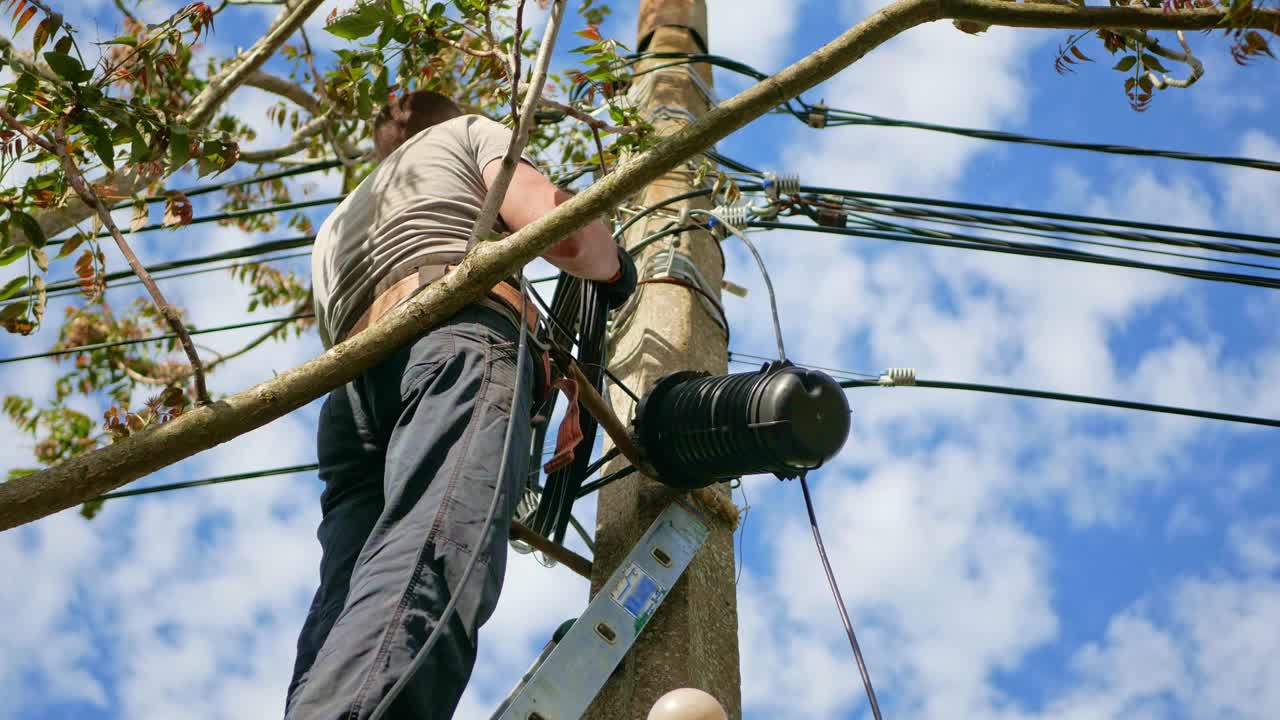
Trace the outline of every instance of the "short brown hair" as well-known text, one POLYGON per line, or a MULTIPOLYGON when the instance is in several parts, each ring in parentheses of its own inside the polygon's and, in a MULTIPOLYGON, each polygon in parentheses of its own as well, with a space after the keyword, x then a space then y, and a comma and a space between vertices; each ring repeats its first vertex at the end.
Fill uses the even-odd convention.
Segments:
POLYGON ((453 100, 439 93, 426 90, 417 90, 394 98, 383 107, 375 118, 373 124, 373 138, 379 158, 385 158, 406 141, 424 129, 464 114, 453 100))

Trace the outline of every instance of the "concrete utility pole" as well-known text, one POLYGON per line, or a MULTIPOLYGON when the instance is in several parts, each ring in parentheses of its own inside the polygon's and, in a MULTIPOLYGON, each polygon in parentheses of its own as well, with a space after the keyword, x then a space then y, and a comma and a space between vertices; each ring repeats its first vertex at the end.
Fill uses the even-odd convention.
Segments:
MULTIPOLYGON (((741 718, 741 700, 733 532, 723 521, 711 520, 713 533, 585 716, 591 720, 644 720, 655 702, 668 691, 683 687, 701 688, 719 700, 732 720, 741 718)), ((695 292, 678 284, 642 283, 637 304, 621 313, 609 343, 610 370, 641 395, 660 377, 677 370, 694 369, 722 375, 727 369, 727 337, 716 312, 695 292)), ((635 476, 603 488, 599 497, 592 593, 597 592, 672 496, 650 478, 635 476)), ((673 132, 710 110, 712 79, 710 66, 699 64, 667 68, 636 79, 649 85, 642 110, 661 134, 673 132)), ((707 17, 705 0, 641 0, 636 48, 656 52, 707 52, 707 17)), ((636 259, 643 279, 648 261, 657 253, 674 250, 688 258, 706 280, 705 289, 719 299, 725 261, 714 235, 698 230, 652 244, 636 259)), ((650 184, 634 202, 643 207, 693 189, 692 163, 650 184)), ((668 215, 652 215, 629 230, 624 241, 629 248, 673 219, 668 215)), ((633 402, 622 391, 610 387, 610 399, 620 418, 633 416, 633 402)), ((644 60, 636 67, 638 72, 672 60, 644 60)), ((692 207, 709 207, 704 198, 692 207)), ((691 202, 669 206, 676 211, 691 202)), ((727 484, 716 489, 728 495, 727 484)))

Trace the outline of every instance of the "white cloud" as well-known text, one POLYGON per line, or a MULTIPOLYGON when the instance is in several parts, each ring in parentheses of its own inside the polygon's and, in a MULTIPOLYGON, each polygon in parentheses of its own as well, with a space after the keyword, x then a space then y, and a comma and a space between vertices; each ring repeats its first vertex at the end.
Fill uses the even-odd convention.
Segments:
MULTIPOLYGON (((1280 219, 1275 212, 1276 198, 1280 197, 1280 180, 1276 173, 1242 168, 1220 169, 1219 175, 1223 185, 1222 189, 1225 219, 1230 226, 1255 229, 1267 233, 1280 233, 1280 219)), ((1259 129, 1250 129, 1241 135, 1238 151, 1241 156, 1280 161, 1280 143, 1274 137, 1259 129)))

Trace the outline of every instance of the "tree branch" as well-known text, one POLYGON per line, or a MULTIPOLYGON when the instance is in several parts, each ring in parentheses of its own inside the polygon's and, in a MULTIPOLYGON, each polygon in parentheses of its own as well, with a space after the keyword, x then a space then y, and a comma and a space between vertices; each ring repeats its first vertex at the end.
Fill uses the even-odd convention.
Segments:
MULTIPOLYGON (((545 216, 498 242, 478 244, 454 271, 433 283, 372 327, 298 367, 212 405, 196 409, 158 427, 121 440, 108 447, 69 459, 54 467, 0 484, 0 529, 8 529, 70 507, 271 422, 351 380, 482 295, 496 283, 608 209, 783 102, 818 85, 880 45, 914 26, 939 19, 981 18, 980 9, 992 9, 995 19, 1020 26, 1071 27, 1145 26, 1154 29, 1210 28, 1223 19, 1223 13, 1162 12, 1158 9, 1100 8, 1103 14, 1089 12, 1086 19, 1042 14, 1045 7, 985 0, 900 0, 885 6, 812 54, 731 98, 610 173, 545 216)), ((1280 13, 1261 9, 1253 14, 1251 22, 1280 24, 1280 13)))
POLYGON ((1142 31, 1119 29, 1114 31, 1121 36, 1141 44, 1151 53, 1189 66, 1190 72, 1187 78, 1179 79, 1148 70, 1146 74, 1156 89, 1163 89, 1167 87, 1188 88, 1200 79, 1204 73, 1203 63, 1194 55, 1182 30, 1177 31, 1177 38, 1185 51, 1179 52, 1165 47, 1142 31))
POLYGON ((54 131, 53 151, 58 158, 69 183, 77 194, 97 215, 110 234, 132 270, 146 288, 158 310, 178 338, 190 362, 194 378, 197 400, 199 404, 206 405, 210 402, 201 361, 179 312, 168 302, 150 274, 128 244, 111 216, 110 209, 101 202, 92 188, 88 186, 74 161, 67 152, 65 130, 66 119, 62 118, 54 131))
MULTIPOLYGON (((468 241, 469 248, 475 245, 477 240, 491 233, 520 157, 527 143, 535 108, 546 80, 547 73, 557 34, 563 16, 566 0, 553 0, 550 14, 536 58, 529 89, 523 101, 519 122, 507 151, 502 159, 499 172, 489 189, 468 241)), ((513 84, 512 95, 516 95, 516 88, 513 84)))
MULTIPOLYGON (((207 123, 233 91, 247 80, 321 4, 324 0, 297 0, 292 6, 288 5, 273 21, 267 32, 248 49, 211 78, 207 86, 192 102, 190 109, 177 121, 195 129, 207 123)), ((109 174, 94 181, 93 186, 106 188, 110 197, 129 197, 162 177, 163 169, 160 164, 148 163, 138 166, 131 166, 122 171, 109 174)), ((32 214, 47 237, 53 237, 71 228, 91 215, 93 210, 77 197, 62 207, 32 214)))
MULTIPOLYGON (((1227 22, 1228 13, 1220 8, 1200 8, 1165 11, 1162 7, 1112 6, 1071 6, 1038 2, 1009 2, 1002 0, 935 0, 941 19, 970 20, 1008 27, 1072 29, 1128 28, 1154 30, 1204 30, 1223 29, 1234 26, 1227 22)), ((1255 8, 1249 15, 1234 19, 1236 26, 1280 33, 1280 10, 1269 8, 1255 8)))
POLYGON ((255 70, 246 77, 244 85, 256 88, 286 98, 314 115, 322 113, 324 109, 320 100, 312 95, 301 86, 285 78, 259 70, 255 70))
POLYGON ((182 116, 181 122, 193 127, 202 126, 210 120, 215 112, 233 91, 248 80, 322 4, 323 0, 299 0, 276 17, 267 31, 255 44, 218 72, 192 102, 192 108, 182 116))
POLYGON ((301 151, 309 144, 310 138, 324 131, 331 116, 331 112, 326 112, 308 121, 296 130, 288 143, 277 148, 253 151, 242 151, 239 160, 243 162, 254 163, 263 163, 277 160, 301 151))
POLYGON ((49 82, 59 82, 60 78, 45 64, 37 61, 32 54, 13 46, 11 39, 0 35, 0 53, 7 53, 10 59, 27 71, 40 77, 49 82))
POLYGON ((597 131, 618 134, 631 134, 638 130, 635 126, 631 125, 614 126, 591 115, 575 107, 545 98, 540 98, 539 104, 549 109, 563 113, 580 121, 597 131))

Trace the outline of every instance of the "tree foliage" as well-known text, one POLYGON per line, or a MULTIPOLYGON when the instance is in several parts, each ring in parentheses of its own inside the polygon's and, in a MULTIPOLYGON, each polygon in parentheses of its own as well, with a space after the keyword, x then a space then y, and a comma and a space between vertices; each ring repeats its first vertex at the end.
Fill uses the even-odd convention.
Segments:
MULTIPOLYGON (((0 289, 0 324, 11 333, 28 334, 49 318, 44 311, 51 292, 77 294, 79 300, 59 316, 58 350, 130 340, 134 344, 87 348, 65 355, 49 401, 17 396, 5 397, 3 411, 34 440, 36 464, 48 466, 167 421, 202 399, 192 379, 202 376, 179 339, 145 340, 182 324, 181 313, 158 298, 112 304, 102 238, 111 237, 124 249, 123 235, 156 226, 176 231, 198 220, 192 192, 177 186, 224 176, 255 177, 306 162, 331 161, 349 190, 373 168, 370 141, 372 115, 388 98, 417 89, 431 89, 455 98, 464 109, 513 122, 535 40, 524 25, 525 0, 360 0, 325 19, 325 31, 346 45, 322 55, 300 27, 278 46, 257 45, 233 57, 215 57, 203 46, 210 34, 250 10, 233 0, 191 3, 158 24, 141 23, 121 0, 118 36, 87 47, 76 28, 42 0, 9 0, 10 38, 0 38, 0 57, 8 71, 0 83, 0 264, 20 271, 0 289), (291 137, 282 147, 258 148, 257 130, 210 89, 225 82, 257 88, 276 97, 265 116, 291 137), (241 67, 258 50, 274 58, 275 73, 241 67), (50 266, 71 268, 70 283, 49 283, 50 266), (129 214, 131 221, 117 234, 108 208, 129 214), (70 214, 75 226, 63 231, 50 219, 70 214)), ((581 22, 572 67, 552 79, 529 150, 565 184, 597 169, 604 171, 657 140, 626 98, 635 81, 628 47, 599 33, 610 9, 592 0, 574 0, 581 22)), ((1164 44, 1147 30, 1094 28, 1067 36, 1054 61, 1059 72, 1071 73, 1098 54, 1079 45, 1095 39, 1113 56, 1128 99, 1136 110, 1145 109, 1158 89, 1189 86, 1204 71, 1181 32, 1164 44), (1188 67, 1186 77, 1172 78, 1167 63, 1188 67)), ((315 189, 278 178, 253 183, 219 182, 213 189, 220 224, 255 233, 286 228, 303 236, 315 232, 306 214, 250 214, 256 209, 310 198, 315 189)), ((241 262, 231 269, 231 279, 249 286, 246 312, 282 306, 300 318, 272 327, 243 349, 202 363, 207 371, 259 343, 308 330, 309 293, 305 279, 260 262, 241 262)), ((1164 13, 1219 8, 1234 60, 1243 64, 1272 55, 1264 32, 1249 26, 1258 9, 1251 0, 1169 0, 1164 13)), ((977 34, 987 26, 976 20, 956 20, 958 29, 977 34)), ((309 0, 281 1, 278 22, 309 0)), ((696 169, 701 178, 719 172, 704 162, 696 169)))

